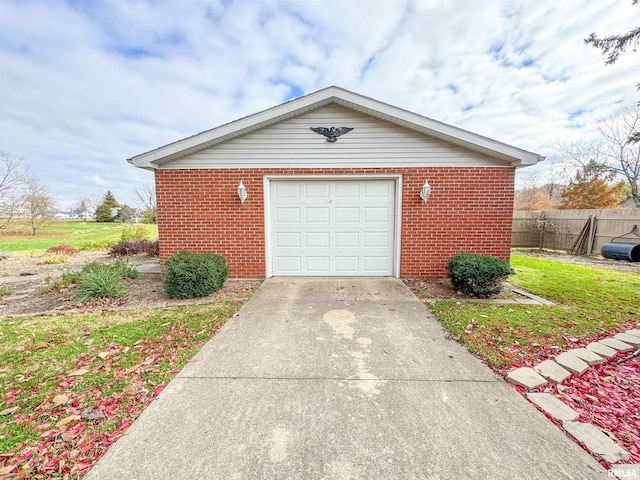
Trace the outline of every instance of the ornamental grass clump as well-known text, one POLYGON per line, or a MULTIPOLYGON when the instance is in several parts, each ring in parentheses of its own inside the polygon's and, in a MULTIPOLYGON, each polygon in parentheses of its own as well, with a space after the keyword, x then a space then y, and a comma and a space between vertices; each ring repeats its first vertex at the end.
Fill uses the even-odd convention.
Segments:
POLYGON ((77 300, 83 303, 96 298, 120 298, 122 295, 123 287, 120 274, 116 271, 109 269, 96 269, 82 274, 78 281, 78 287, 77 300))
POLYGON ((181 251, 170 257, 165 263, 166 273, 164 284, 165 291, 168 297, 181 299, 205 297, 218 290, 224 285, 228 275, 228 270, 225 258, 221 255, 209 253, 192 253, 185 251, 181 251))
POLYGON ((95 298, 121 298, 124 286, 122 280, 126 278, 133 279, 138 277, 138 271, 121 260, 117 260, 114 264, 102 264, 95 262, 90 263, 84 266, 81 272, 75 277, 69 279, 77 281, 78 287, 77 300, 83 303, 95 298))
POLYGON ((492 256, 486 255, 472 254, 464 252, 460 252, 449 259, 446 266, 449 278, 454 288, 459 291, 466 294, 474 295, 481 298, 485 298, 493 294, 499 293, 502 288, 502 282, 510 275, 515 273, 507 261, 492 256))

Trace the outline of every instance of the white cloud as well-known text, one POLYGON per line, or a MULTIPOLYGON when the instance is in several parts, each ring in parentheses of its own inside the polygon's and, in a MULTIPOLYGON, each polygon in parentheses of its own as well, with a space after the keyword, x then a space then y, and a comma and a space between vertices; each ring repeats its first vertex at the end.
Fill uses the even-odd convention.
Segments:
POLYGON ((615 66, 604 66, 600 53, 582 42, 593 30, 601 35, 626 31, 634 27, 640 7, 614 0, 600 2, 514 1, 350 1, 272 0, 257 2, 187 0, 183 2, 3 0, 0 22, 0 148, 21 157, 48 184, 60 206, 67 206, 81 195, 112 190, 120 201, 133 202, 133 189, 152 180, 152 174, 127 165, 126 158, 285 101, 293 95, 310 92, 334 84, 541 154, 552 156, 551 143, 558 138, 587 138, 594 134, 594 121, 617 114, 637 100, 638 54, 628 51, 615 66))

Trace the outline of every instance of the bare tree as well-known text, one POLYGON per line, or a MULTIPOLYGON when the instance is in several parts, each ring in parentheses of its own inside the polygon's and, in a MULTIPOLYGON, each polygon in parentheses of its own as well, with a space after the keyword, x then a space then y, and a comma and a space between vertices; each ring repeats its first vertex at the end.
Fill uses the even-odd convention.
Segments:
POLYGON ((0 151, 0 229, 6 228, 9 223, 19 210, 23 202, 23 194, 22 190, 25 183, 25 170, 17 158, 6 152, 0 151))
POLYGON ((46 186, 38 179, 32 176, 27 176, 25 182, 25 190, 23 207, 26 211, 30 221, 33 237, 37 234, 38 229, 47 219, 51 218, 53 212, 53 208, 51 197, 46 186))
POLYGON ((74 208, 79 214, 85 223, 93 216, 98 206, 102 203, 103 197, 98 194, 83 194, 76 202, 74 205, 74 208))
POLYGON ((601 147, 599 161, 607 170, 625 178, 631 188, 631 194, 636 204, 640 204, 640 193, 639 189, 640 173, 640 142, 630 141, 632 135, 640 130, 640 105, 633 108, 629 108, 624 115, 618 118, 610 118, 598 124, 598 129, 603 139, 601 147))
POLYGON ((628 184, 635 203, 640 205, 640 192, 639 188, 640 174, 640 143, 629 141, 630 136, 640 128, 640 105, 628 109, 624 115, 600 121, 597 126, 600 137, 593 141, 556 142, 554 146, 567 160, 581 172, 599 172, 600 176, 607 181, 611 181, 616 177, 623 177, 628 184))
POLYGON ((143 223, 157 223, 157 209, 155 185, 153 184, 147 184, 143 186, 135 189, 135 194, 138 200, 138 209, 142 211, 143 223))
POLYGON ((515 190, 514 201, 514 210, 551 210, 554 206, 554 202, 548 190, 548 185, 541 185, 541 181, 539 175, 534 175, 524 179, 520 182, 519 188, 515 190))

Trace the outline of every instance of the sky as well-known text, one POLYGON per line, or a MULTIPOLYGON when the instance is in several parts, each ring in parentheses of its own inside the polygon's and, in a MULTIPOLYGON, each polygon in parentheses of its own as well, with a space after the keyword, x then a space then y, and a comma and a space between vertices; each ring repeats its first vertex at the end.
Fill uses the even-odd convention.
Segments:
POLYGON ((84 195, 103 195, 110 189, 121 203, 136 204, 134 189, 153 183, 153 173, 130 166, 125 159, 331 85, 337 86, 548 157, 544 163, 518 171, 517 178, 543 174, 559 157, 552 144, 557 141, 592 139, 597 120, 618 116, 640 99, 635 85, 640 81, 640 52, 627 51, 614 66, 605 66, 602 54, 582 41, 593 31, 602 36, 630 31, 640 21, 640 6, 631 6, 631 0, 491 0, 266 0, 262 1, 138 0, 0 0, 0 150, 17 158, 48 186, 57 208, 68 209, 84 195))

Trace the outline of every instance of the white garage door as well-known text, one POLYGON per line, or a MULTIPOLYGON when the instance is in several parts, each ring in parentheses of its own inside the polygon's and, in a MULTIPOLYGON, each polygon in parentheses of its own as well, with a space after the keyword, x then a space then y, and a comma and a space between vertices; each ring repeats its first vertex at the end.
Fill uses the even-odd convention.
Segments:
POLYGON ((364 179, 360 180, 271 180, 270 185, 270 240, 272 271, 274 276, 392 276, 394 263, 395 181, 386 179, 364 179))

